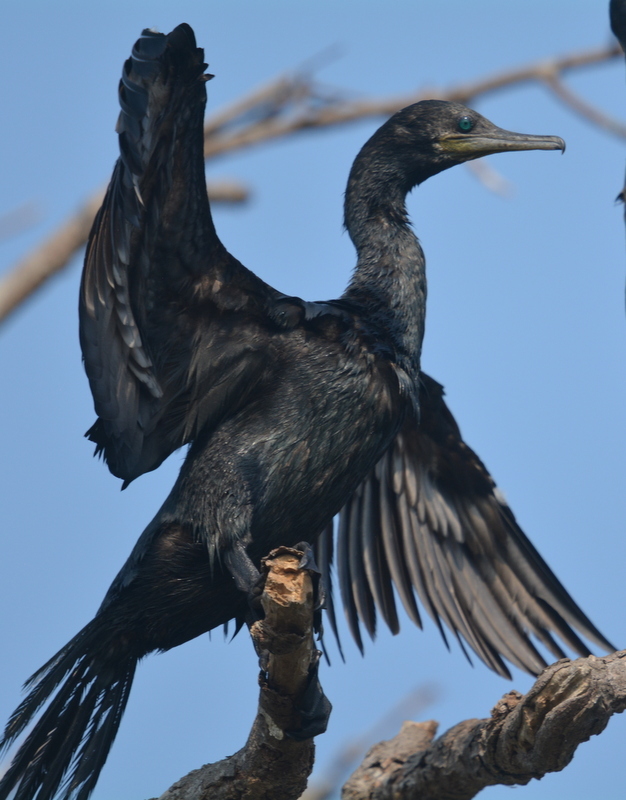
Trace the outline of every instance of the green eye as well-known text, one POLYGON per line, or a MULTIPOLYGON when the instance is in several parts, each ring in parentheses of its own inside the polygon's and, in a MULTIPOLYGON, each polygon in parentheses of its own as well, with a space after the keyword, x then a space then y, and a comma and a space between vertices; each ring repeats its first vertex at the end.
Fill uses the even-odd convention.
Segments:
POLYGON ((467 132, 471 130, 474 124, 473 120, 468 116, 464 116, 459 120, 458 125, 458 129, 463 132, 467 132))

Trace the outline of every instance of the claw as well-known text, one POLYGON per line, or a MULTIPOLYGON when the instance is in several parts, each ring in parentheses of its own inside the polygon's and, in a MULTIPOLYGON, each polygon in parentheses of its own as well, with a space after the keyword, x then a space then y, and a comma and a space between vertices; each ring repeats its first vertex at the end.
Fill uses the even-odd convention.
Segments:
POLYGON ((315 663, 310 666, 307 686, 296 706, 297 711, 301 719, 301 727, 297 730, 284 731, 286 735, 297 741, 302 741, 312 738, 325 732, 332 709, 332 705, 324 693, 319 680, 319 661, 321 654, 318 650, 315 663))

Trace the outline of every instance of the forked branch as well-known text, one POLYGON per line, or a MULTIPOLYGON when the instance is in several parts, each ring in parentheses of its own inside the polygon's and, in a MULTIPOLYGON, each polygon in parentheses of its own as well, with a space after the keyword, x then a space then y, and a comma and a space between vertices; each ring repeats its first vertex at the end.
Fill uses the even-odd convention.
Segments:
MULTIPOLYGON (((626 710, 626 650, 600 658, 592 656, 571 661, 565 658, 544 670, 526 696, 511 690, 493 707, 490 718, 464 720, 436 739, 437 722, 405 722, 397 737, 374 746, 342 789, 342 800, 468 800, 489 785, 522 785, 568 766, 578 745, 603 731, 612 715, 626 710)), ((312 637, 313 595, 310 573, 299 565, 300 553, 281 547, 266 559, 267 579, 262 601, 266 618, 252 627, 251 633, 263 665, 258 713, 246 746, 231 757, 192 772, 171 787, 159 800, 298 800, 304 790, 313 765, 314 747, 312 739, 298 741, 285 733, 298 727, 299 700, 308 682, 309 669, 319 658, 312 637)))

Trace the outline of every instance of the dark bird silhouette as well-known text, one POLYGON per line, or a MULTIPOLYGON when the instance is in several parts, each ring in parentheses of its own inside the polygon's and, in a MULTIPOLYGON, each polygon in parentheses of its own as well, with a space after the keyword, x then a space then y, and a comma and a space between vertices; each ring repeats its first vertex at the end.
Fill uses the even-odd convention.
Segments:
POLYGON ((461 104, 427 100, 405 108, 384 124, 363 147, 351 170, 345 200, 345 224, 358 253, 357 269, 341 299, 316 304, 279 294, 228 254, 214 230, 205 187, 202 126, 206 95, 203 56, 188 25, 182 25, 166 36, 145 30, 125 65, 120 86, 119 159, 88 244, 80 295, 81 343, 98 419, 88 434, 114 474, 128 482, 156 467, 175 449, 189 442, 189 451, 172 491, 135 546, 92 621, 27 682, 29 693, 7 724, 3 746, 9 746, 48 702, 0 783, 0 800, 86 799, 94 787, 122 717, 138 660, 152 651, 165 651, 233 619, 244 623, 260 560, 272 547, 318 539, 321 569, 328 579, 332 557, 332 519, 341 511, 338 538, 340 584, 351 628, 360 644, 360 622, 373 635, 377 611, 395 633, 398 625, 393 586, 413 620, 420 625, 416 596, 443 631, 442 622, 499 674, 509 675, 503 658, 534 674, 546 664, 530 637, 535 636, 556 658, 564 654, 555 636, 580 655, 589 653, 578 633, 605 649, 612 646, 582 613, 524 535, 481 462, 464 442, 443 398, 442 386, 419 371, 426 297, 425 259, 405 213, 405 195, 415 186, 448 167, 488 154, 516 150, 564 150, 561 138, 508 133, 461 104))
MULTIPOLYGON (((624 52, 626 53, 626 0, 610 0, 609 7, 609 13, 611 28, 614 34, 618 40, 624 52)), ((626 178, 625 178, 623 187, 617 196, 616 200, 625 203, 626 201, 626 178)), ((626 221, 626 207, 625 205, 624 213, 626 221)))
POLYGON ((609 7, 609 13, 611 28, 623 49, 626 53, 626 0, 610 0, 609 7))

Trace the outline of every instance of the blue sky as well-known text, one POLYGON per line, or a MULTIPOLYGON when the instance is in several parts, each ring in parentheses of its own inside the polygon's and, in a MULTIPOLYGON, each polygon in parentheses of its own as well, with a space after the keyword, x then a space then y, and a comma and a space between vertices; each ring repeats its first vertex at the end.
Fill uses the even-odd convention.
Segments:
MULTIPOLYGON (((533 85, 485 97, 476 107, 498 125, 512 130, 560 135, 567 141, 567 153, 519 153, 489 159, 513 187, 507 199, 491 194, 464 168, 455 168, 427 182, 410 196, 409 210, 427 255, 430 290, 423 367, 447 388, 449 403, 469 444, 478 452, 502 488, 523 528, 585 611, 617 646, 626 646, 624 612, 626 403, 624 289, 624 229, 621 210, 614 203, 623 175, 625 144, 593 128, 533 85)), ((166 2, 40 3, 7 1, 2 8, 0 214, 32 200, 42 214, 37 226, 0 245, 0 266, 7 267, 54 228, 107 178, 116 157, 117 84, 122 64, 143 26, 169 30, 183 20, 192 25, 216 79, 209 85, 209 112, 336 43, 343 55, 321 69, 318 79, 358 96, 402 94, 424 86, 445 87, 544 57, 602 44, 610 36, 604 3, 561 0, 550 2, 326 2, 166 2)), ((12 317, 0 331, 1 510, 4 530, 0 542, 0 636, 3 643, 0 719, 4 720, 19 701, 21 683, 92 617, 106 588, 174 482, 182 452, 120 494, 118 481, 95 459, 82 435, 93 421, 92 403, 80 361, 76 313, 80 258, 12 317)), ((352 158, 377 124, 369 120, 343 129, 299 136, 212 162, 208 178, 235 178, 249 185, 254 197, 244 208, 216 210, 216 225, 227 247, 246 265, 283 292, 319 300, 341 294, 354 262, 353 248, 341 227, 342 193, 352 158)), ((231 753, 243 745, 256 705, 256 662, 246 635, 227 645, 218 632, 146 661, 139 667, 125 720, 93 798, 128 800, 157 796, 183 773, 231 753)), ((398 637, 381 633, 362 658, 346 640, 347 660, 322 669, 322 683, 334 706, 329 732, 317 741, 320 774, 342 742, 361 734, 416 686, 437 686, 437 699, 417 717, 438 719, 444 729, 465 718, 486 716, 499 697, 512 687, 525 692, 532 679, 517 672, 511 685, 477 663, 471 668, 456 645, 448 653, 431 623, 420 633, 406 620, 398 637)), ((582 746, 567 770, 516 791, 530 800, 567 796, 577 800, 622 787, 625 720, 616 718, 603 735, 582 746)), ((568 83, 606 111, 623 118, 626 102, 623 62, 578 73, 568 83)), ((509 788, 486 789, 488 800, 509 796, 509 788)))

